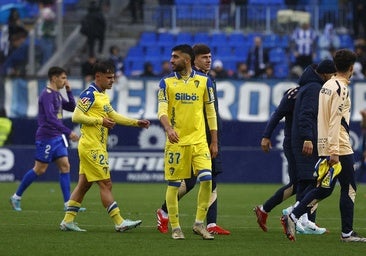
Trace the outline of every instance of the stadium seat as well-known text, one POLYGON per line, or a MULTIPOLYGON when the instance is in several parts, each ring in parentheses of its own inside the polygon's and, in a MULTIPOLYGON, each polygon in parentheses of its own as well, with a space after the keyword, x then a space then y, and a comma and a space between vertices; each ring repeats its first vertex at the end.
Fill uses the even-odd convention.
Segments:
POLYGON ((145 60, 150 60, 161 59, 162 53, 161 47, 158 45, 151 45, 145 48, 145 60))
POLYGON ((157 42, 157 34, 154 32, 147 31, 142 33, 139 40, 139 44, 143 46, 148 46, 157 42))
POLYGON ((169 47, 165 46, 167 47, 162 47, 162 59, 165 60, 170 60, 172 51, 172 47, 169 47))
POLYGON ((157 45, 164 47, 173 47, 175 44, 175 36, 171 33, 167 32, 165 33, 160 33, 158 36, 157 45))
POLYGON ((244 34, 240 33, 234 33, 228 36, 228 44, 233 47, 238 46, 242 46, 246 44, 246 40, 247 40, 244 34))
POLYGON ((237 61, 236 60, 234 57, 231 57, 227 58, 222 58, 224 59, 218 58, 219 59, 223 62, 223 66, 225 70, 235 72, 236 70, 237 61))
POLYGON ((193 41, 191 33, 185 32, 179 32, 181 33, 177 34, 176 39, 176 44, 187 44, 192 45, 193 43, 193 41))
POLYGON ((354 45, 352 37, 348 34, 343 34, 339 35, 340 37, 340 48, 344 48, 353 49, 354 47, 354 45))
POLYGON ((237 46, 239 47, 234 47, 233 52, 235 53, 233 53, 237 61, 241 61, 246 62, 248 56, 249 48, 247 47, 241 46, 237 46))
POLYGON ((207 33, 201 32, 196 33, 193 37, 193 43, 201 43, 210 44, 210 37, 207 33))
POLYGON ((215 33, 211 35, 211 38, 210 43, 211 47, 228 47, 228 43, 227 36, 225 33, 215 33))
POLYGON ((283 35, 280 37, 280 41, 278 46, 284 48, 289 48, 290 44, 290 36, 288 35, 283 35))
POLYGON ((144 57, 144 48, 142 46, 138 45, 130 47, 128 51, 127 50, 126 58, 129 57, 127 58, 136 59, 143 59, 144 57))
POLYGON ((227 45, 224 45, 220 46, 212 47, 214 51, 214 53, 213 53, 216 58, 221 59, 227 57, 234 57, 234 55, 231 47, 227 45))
POLYGON ((269 52, 269 60, 272 64, 276 63, 280 63, 287 59, 286 53, 284 49, 280 47, 278 47, 271 49, 269 52))
POLYGON ((269 49, 273 48, 277 46, 281 43, 281 39, 278 35, 274 34, 267 34, 262 36, 262 42, 263 48, 268 49, 269 49))
POLYGON ((287 62, 286 63, 282 63, 274 65, 274 77, 277 78, 287 78, 289 74, 289 66, 287 62))
POLYGON ((130 75, 138 75, 142 73, 144 68, 144 63, 146 62, 142 61, 134 61, 131 63, 130 70, 130 75))

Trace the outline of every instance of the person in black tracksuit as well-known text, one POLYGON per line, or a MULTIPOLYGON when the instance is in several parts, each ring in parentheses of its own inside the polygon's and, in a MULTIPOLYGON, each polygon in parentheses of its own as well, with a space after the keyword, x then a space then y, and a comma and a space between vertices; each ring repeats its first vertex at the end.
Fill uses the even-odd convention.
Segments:
POLYGON ((261 147, 264 152, 269 152, 272 147, 270 139, 274 130, 282 119, 285 118, 284 131, 283 149, 288 165, 289 182, 280 188, 262 205, 256 206, 253 210, 257 217, 257 222, 263 231, 267 232, 266 220, 270 211, 278 205, 296 193, 296 170, 295 159, 291 149, 291 134, 293 118, 293 112, 296 98, 299 87, 291 88, 286 91, 283 96, 280 103, 268 121, 261 140, 261 147))
MULTIPOLYGON (((298 82, 300 86, 295 105, 293 118, 291 148, 295 158, 296 166, 297 183, 296 200, 299 202, 307 191, 315 187, 316 183, 316 179, 313 177, 315 164, 318 160, 317 141, 317 125, 318 103, 319 92, 323 84, 336 72, 333 61, 329 60, 324 60, 318 65, 314 64, 308 66, 300 77, 298 82)), ((308 215, 310 221, 315 222, 315 212, 311 213, 309 210, 308 215)))

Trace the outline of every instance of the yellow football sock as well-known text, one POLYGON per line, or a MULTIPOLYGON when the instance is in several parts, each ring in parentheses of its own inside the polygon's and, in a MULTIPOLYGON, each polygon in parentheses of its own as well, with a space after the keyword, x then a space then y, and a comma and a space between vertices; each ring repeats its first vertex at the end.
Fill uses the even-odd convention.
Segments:
POLYGON ((173 186, 168 186, 166 192, 166 202, 168 213, 169 219, 172 229, 178 228, 180 227, 179 220, 178 198, 178 191, 179 187, 173 186))
POLYGON ((120 225, 124 220, 120 214, 120 210, 116 202, 114 202, 107 208, 107 212, 111 218, 115 225, 120 225))
POLYGON ((64 221, 67 222, 73 222, 81 205, 81 204, 73 200, 69 200, 67 210, 64 217, 64 221))
POLYGON ((208 209, 211 196, 212 186, 212 182, 213 181, 210 180, 206 181, 200 181, 200 185, 198 194, 197 203, 196 222, 201 223, 203 223, 206 217, 208 209))

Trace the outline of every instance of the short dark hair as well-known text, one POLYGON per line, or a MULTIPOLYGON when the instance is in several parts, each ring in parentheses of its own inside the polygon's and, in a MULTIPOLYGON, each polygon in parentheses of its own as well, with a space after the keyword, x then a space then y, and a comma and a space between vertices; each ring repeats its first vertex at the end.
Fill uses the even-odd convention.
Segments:
POLYGON ((194 44, 192 48, 195 56, 203 54, 207 54, 211 53, 211 49, 205 44, 204 44, 198 43, 200 44, 194 44))
POLYGON ((104 73, 109 73, 107 74, 115 73, 115 67, 113 62, 108 60, 104 60, 102 61, 98 61, 93 65, 92 72, 94 76, 97 72, 104 73))
POLYGON ((337 70, 337 71, 342 72, 347 72, 350 67, 356 62, 357 57, 356 53, 350 50, 346 49, 340 49, 336 51, 333 58, 334 59, 334 63, 337 70))
POLYGON ((172 51, 180 51, 180 52, 188 54, 190 57, 192 62, 194 59, 194 54, 193 50, 191 46, 187 44, 180 44, 182 45, 178 45, 172 48, 172 51))
POLYGON ((64 73, 66 74, 67 73, 65 69, 62 68, 57 66, 52 66, 54 67, 49 68, 48 73, 48 77, 50 81, 52 77, 55 76, 59 76, 64 73))

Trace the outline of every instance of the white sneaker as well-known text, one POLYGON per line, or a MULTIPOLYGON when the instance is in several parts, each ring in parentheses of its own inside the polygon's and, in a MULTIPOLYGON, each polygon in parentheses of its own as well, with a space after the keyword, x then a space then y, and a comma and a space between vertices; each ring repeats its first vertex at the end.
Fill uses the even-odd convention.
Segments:
POLYGON ((135 228, 141 224, 142 222, 141 220, 137 220, 135 221, 127 219, 125 219, 120 225, 116 225, 115 228, 116 231, 119 232, 123 232, 130 229, 135 228))
POLYGON ((350 236, 345 237, 341 236, 341 241, 344 242, 366 242, 366 238, 363 237, 358 235, 357 233, 353 231, 350 236))
POLYGON ((181 229, 182 228, 177 228, 173 230, 172 233, 172 238, 175 240, 184 240, 185 238, 185 237, 181 229))
POLYGON ((282 210, 282 215, 290 215, 292 211, 294 208, 293 206, 289 206, 289 207, 282 210))
POLYGON ((195 223, 193 226, 193 233, 194 233, 201 236, 205 240, 214 240, 214 236, 210 233, 207 230, 204 226, 203 223, 195 223))
POLYGON ((62 221, 60 224, 60 229, 63 231, 73 231, 80 232, 84 232, 87 230, 79 228, 77 224, 74 222, 68 222, 62 221))
POLYGON ((323 234, 327 232, 327 229, 325 228, 318 227, 315 223, 309 220, 308 220, 306 224, 302 223, 299 221, 296 225, 296 229, 299 234, 314 234, 318 235, 323 234), (300 226, 302 227, 298 229, 298 226, 300 226))

